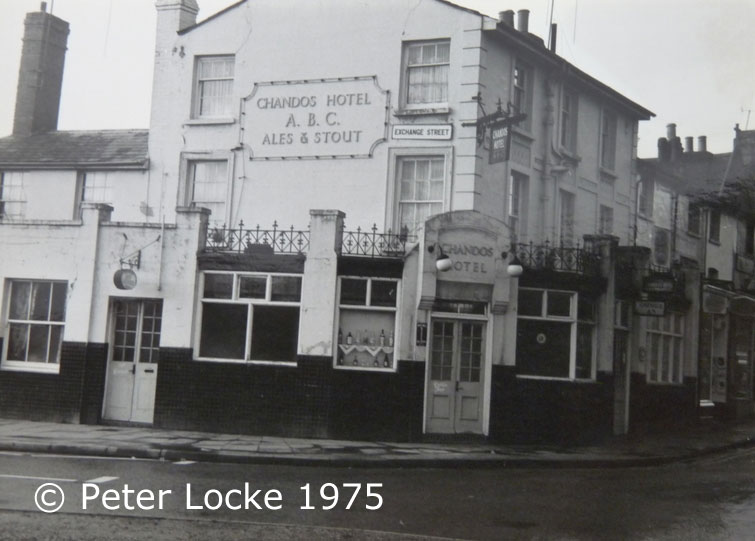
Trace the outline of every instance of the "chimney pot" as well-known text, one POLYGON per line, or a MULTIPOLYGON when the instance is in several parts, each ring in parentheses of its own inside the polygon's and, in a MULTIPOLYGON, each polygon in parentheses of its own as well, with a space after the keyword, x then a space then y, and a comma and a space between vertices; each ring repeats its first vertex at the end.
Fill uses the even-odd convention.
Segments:
POLYGON ((528 33, 528 28, 529 10, 523 9, 518 11, 518 30, 524 33, 528 33))
POLYGON ((698 151, 701 152, 707 152, 707 136, 698 136, 698 151))
POLYGON ((40 5, 40 11, 42 12, 46 12, 47 10, 47 2, 42 1, 40 5))
POLYGON ((691 153, 694 151, 693 146, 693 142, 694 138, 690 136, 686 136, 688 137, 685 137, 685 152, 691 153))
POLYGON ((499 18, 500 22, 510 27, 514 28, 514 22, 515 12, 512 10, 508 10, 499 12, 499 18))
POLYGON ((677 127, 675 123, 669 123, 671 124, 667 124, 667 139, 670 141, 676 137, 676 127, 677 127))

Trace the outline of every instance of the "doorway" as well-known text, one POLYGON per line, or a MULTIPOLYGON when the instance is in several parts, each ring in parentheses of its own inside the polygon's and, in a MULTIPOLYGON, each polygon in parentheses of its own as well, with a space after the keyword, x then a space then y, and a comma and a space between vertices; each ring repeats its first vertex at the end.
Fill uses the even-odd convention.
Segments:
POLYGON ((485 331, 485 322, 468 320, 434 319, 432 323, 430 351, 430 370, 428 391, 427 424, 427 433, 456 434, 462 433, 481 434, 483 429, 482 416, 485 331))
POLYGON ((103 419, 115 421, 146 423, 153 422, 158 365, 162 310, 162 301, 141 299, 130 300, 121 299, 111 302, 111 331, 103 419))

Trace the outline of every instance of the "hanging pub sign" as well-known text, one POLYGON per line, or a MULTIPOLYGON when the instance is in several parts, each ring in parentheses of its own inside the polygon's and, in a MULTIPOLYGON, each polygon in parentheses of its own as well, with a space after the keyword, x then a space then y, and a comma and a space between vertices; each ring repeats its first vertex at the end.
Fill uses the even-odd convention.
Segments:
POLYGON ((489 163, 492 164, 509 160, 510 151, 511 127, 511 122, 499 122, 490 126, 490 140, 489 163))
POLYGON ((113 278, 114 284, 118 289, 125 290, 130 290, 135 288, 137 284, 137 277, 135 272, 131 269, 121 269, 116 271, 113 278))

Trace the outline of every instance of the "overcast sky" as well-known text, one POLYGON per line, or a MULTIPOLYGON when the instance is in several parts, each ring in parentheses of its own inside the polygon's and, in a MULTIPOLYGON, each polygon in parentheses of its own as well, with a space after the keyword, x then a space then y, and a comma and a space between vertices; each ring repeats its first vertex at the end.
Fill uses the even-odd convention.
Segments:
MULTIPOLYGON (((655 156, 657 138, 666 134, 667 123, 677 122, 679 137, 708 136, 708 149, 714 152, 730 151, 734 125, 755 127, 755 114, 750 119, 749 110, 755 108, 755 72, 752 57, 755 46, 755 0, 519 0, 515 3, 489 0, 459 0, 459 4, 495 17, 502 10, 530 9, 530 31, 547 39, 551 2, 554 6, 553 21, 558 24, 557 52, 573 64, 656 114, 653 120, 640 123, 640 157, 655 156)), ((47 0, 56 15, 70 22, 59 129, 148 128, 149 120, 155 16, 154 0, 47 0)), ((26 12, 39 10, 40 0, 0 0, 0 72, 6 75, 0 79, 0 137, 11 133, 24 17, 26 12)), ((197 0, 200 7, 199 21, 234 3, 230 0, 197 0)), ((354 0, 332 0, 336 3, 354 0)))

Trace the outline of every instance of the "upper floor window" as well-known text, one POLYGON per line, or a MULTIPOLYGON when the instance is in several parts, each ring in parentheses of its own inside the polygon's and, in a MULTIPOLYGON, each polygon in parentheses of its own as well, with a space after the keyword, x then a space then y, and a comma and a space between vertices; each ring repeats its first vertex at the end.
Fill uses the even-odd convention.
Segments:
POLYGON ((666 229, 655 227, 654 230, 654 249, 653 249, 655 264, 664 267, 669 266, 671 257, 670 253, 671 245, 671 232, 666 229))
POLYGON ((404 51, 405 57, 404 63, 405 69, 404 104, 408 106, 429 105, 445 105, 448 101, 448 82, 450 59, 450 43, 448 39, 438 41, 414 43, 406 43, 404 51))
POLYGON ((422 226, 428 217, 443 212, 444 204, 446 169, 446 158, 444 154, 435 156, 412 156, 400 157, 397 164, 399 184, 398 217, 399 216, 398 231, 406 227, 410 233, 414 232, 422 226))
POLYGON ((599 216, 599 226, 598 233, 604 235, 609 235, 613 234, 613 227, 614 213, 613 208, 605 205, 600 205, 599 216))
POLYGON ((226 223, 226 202, 228 189, 227 160, 197 160, 188 162, 188 187, 187 192, 189 196, 188 205, 207 208, 211 211, 210 222, 217 226, 226 223))
POLYGON ((67 282, 28 280, 10 280, 8 285, 9 289, 9 300, 6 322, 7 334, 3 362, 3 367, 47 371, 57 371, 59 365, 65 317, 67 289, 67 282))
POLYGON ((513 170, 510 177, 510 185, 508 207, 509 224, 511 229, 512 242, 519 242, 526 233, 526 221, 528 177, 513 170))
POLYGON ((89 202, 113 203, 113 189, 112 182, 107 172, 88 172, 82 174, 82 201, 89 202))
POLYGON ((562 246, 573 246, 575 239, 575 195, 569 192, 562 190, 560 192, 560 240, 562 246))
POLYGON ((643 179, 638 185, 638 192, 637 196, 638 208, 638 213, 644 217, 651 218, 653 214, 654 200, 654 182, 649 179, 643 179))
POLYGON ((601 147, 600 151, 601 161, 600 165, 605 168, 611 170, 615 170, 616 152, 617 126, 617 118, 616 114, 605 109, 602 116, 601 133, 601 147))
POLYGON ((688 234, 698 236, 701 234, 701 209, 699 205, 690 202, 688 205, 687 214, 687 230, 688 234))
POLYGON ((234 114, 232 101, 234 77, 234 56, 208 56, 206 57, 198 57, 196 61, 196 69, 193 111, 193 118, 209 118, 228 117, 234 114))
POLYGON ((571 152, 576 152, 577 125, 577 103, 578 105, 577 95, 571 91, 565 89, 562 96, 561 109, 560 143, 561 147, 571 152))
POLYGON ((23 187, 23 172, 9 172, 0 172, 0 219, 23 219, 25 211, 25 199, 23 187))
POLYGON ((720 229, 721 215, 720 211, 714 210, 710 210, 709 217, 710 222, 709 227, 709 233, 708 237, 711 242, 718 243, 720 242, 720 229))
POLYGON ((514 69, 512 100, 512 105, 517 113, 524 113, 528 117, 519 125, 528 130, 531 128, 532 105, 532 70, 526 65, 519 61, 516 61, 514 69))

